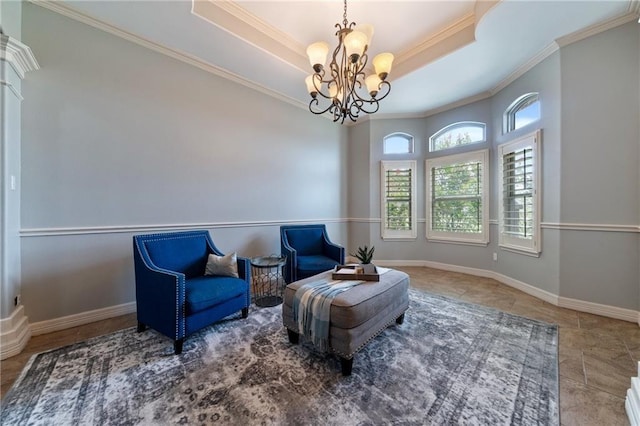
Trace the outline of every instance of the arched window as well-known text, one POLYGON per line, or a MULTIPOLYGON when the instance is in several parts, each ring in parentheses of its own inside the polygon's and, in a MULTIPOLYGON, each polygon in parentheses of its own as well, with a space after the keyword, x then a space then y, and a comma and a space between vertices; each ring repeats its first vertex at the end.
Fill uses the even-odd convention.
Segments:
POLYGON ((404 154, 413 153, 414 149, 414 136, 405 133, 398 132, 387 135, 383 139, 383 154, 404 154))
POLYGON ((464 121, 451 124, 443 128, 430 137, 430 152, 456 147, 463 145, 482 142, 486 141, 486 126, 484 123, 469 121, 464 121))
POLYGON ((532 93, 524 94, 515 100, 505 111, 503 121, 503 133, 507 133, 525 126, 540 119, 540 106, 539 95, 536 91, 532 93))

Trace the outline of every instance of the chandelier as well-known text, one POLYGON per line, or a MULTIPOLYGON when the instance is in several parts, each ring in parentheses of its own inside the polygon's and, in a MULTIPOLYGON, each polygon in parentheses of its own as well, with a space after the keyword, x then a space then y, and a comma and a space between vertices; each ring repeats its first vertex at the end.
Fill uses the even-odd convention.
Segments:
POLYGON ((338 121, 342 124, 347 117, 354 123, 361 113, 373 114, 379 110, 379 101, 383 99, 390 93, 391 85, 386 79, 390 71, 394 57, 391 53, 382 53, 374 57, 373 62, 375 73, 365 77, 365 69, 368 59, 367 51, 373 34, 373 27, 367 24, 356 26, 355 22, 347 23, 347 1, 344 0, 343 23, 334 25, 338 29, 335 34, 339 41, 328 67, 325 66, 330 46, 324 42, 313 43, 306 50, 314 72, 305 79, 307 89, 312 98, 309 104, 309 110, 315 114, 331 113, 334 122, 338 121))

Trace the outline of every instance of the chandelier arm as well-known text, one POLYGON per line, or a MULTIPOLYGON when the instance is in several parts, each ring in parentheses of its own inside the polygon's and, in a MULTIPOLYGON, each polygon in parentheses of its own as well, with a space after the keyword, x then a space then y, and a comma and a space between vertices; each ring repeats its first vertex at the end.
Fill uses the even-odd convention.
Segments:
POLYGON ((381 96, 376 96, 375 100, 380 101, 382 100, 388 96, 391 90, 391 86, 390 83, 385 80, 378 84, 379 90, 378 94, 379 93, 381 92, 383 87, 386 87, 386 92, 381 96))
POLYGON ((317 115, 321 115, 331 110, 332 107, 334 107, 334 104, 332 103, 326 108, 323 110, 318 109, 316 110, 313 109, 314 104, 319 107, 319 103, 318 99, 312 99, 309 104, 309 111, 317 115))
POLYGON ((322 93, 321 88, 322 90, 322 85, 325 73, 324 67, 321 72, 315 72, 312 76, 312 80, 316 94, 320 94, 322 96, 326 98, 328 98, 327 96, 322 93), (317 84, 317 81, 320 81, 320 88, 317 84))
MULTIPOLYGON (((325 94, 321 89, 323 88, 316 85, 315 76, 317 74, 314 74, 314 87, 317 91, 317 95, 319 95, 326 99, 332 100, 334 98, 329 95, 330 94, 325 94)), ((333 83, 336 81, 334 79, 330 80, 320 80, 320 78, 317 79, 320 81, 320 85, 325 84, 326 84, 328 88, 329 84, 333 83)))
POLYGON ((357 110, 358 114, 355 114, 356 118, 358 116, 359 112, 363 112, 369 114, 377 112, 379 108, 379 104, 378 100, 374 98, 370 99, 363 99, 357 96, 349 108, 357 110))
POLYGON ((360 111, 362 111, 361 107, 358 104, 358 102, 353 102, 350 106, 348 110, 348 115, 351 121, 355 122, 359 116, 360 111))

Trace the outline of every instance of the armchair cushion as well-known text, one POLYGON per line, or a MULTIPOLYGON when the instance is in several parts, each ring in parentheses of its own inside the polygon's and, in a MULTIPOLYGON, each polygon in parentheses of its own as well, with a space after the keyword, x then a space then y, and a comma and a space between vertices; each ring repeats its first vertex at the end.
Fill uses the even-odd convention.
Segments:
POLYGON ((185 306, 186 314, 188 315, 208 309, 246 293, 250 290, 247 282, 238 278, 218 276, 201 276, 186 280, 185 285, 185 306))
POLYGON ((185 274, 186 279, 197 276, 202 276, 204 272, 208 254, 207 241, 205 238, 178 238, 168 233, 166 236, 161 235, 154 239, 149 239, 144 242, 147 251, 154 264, 160 268, 185 274))
POLYGON ((298 263, 297 267, 298 275, 298 279, 304 278, 318 273, 318 271, 324 271, 332 269, 340 262, 322 255, 310 255, 308 256, 297 256, 298 263))
POLYGON ((236 252, 223 256, 218 256, 214 254, 209 254, 205 270, 204 276, 226 276, 238 278, 237 257, 236 252))
POLYGON ((306 256, 319 254, 323 254, 323 228, 311 229, 291 229, 287 230, 287 237, 289 245, 294 248, 299 256, 306 256))

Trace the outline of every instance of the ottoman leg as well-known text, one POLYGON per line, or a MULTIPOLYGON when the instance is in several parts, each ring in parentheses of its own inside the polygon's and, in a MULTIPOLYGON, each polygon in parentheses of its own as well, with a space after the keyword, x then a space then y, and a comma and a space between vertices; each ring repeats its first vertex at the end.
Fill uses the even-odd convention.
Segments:
POLYGON ((350 376, 352 372, 353 360, 353 358, 347 359, 340 357, 342 374, 344 376, 350 376))
POLYGON ((400 325, 403 324, 405 315, 403 312, 403 314, 399 316, 396 320, 396 323, 400 325))
POLYGON ((287 328, 288 338, 289 338, 289 342, 293 344, 297 344, 299 341, 299 334, 287 328))

